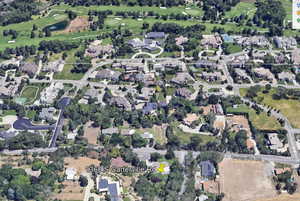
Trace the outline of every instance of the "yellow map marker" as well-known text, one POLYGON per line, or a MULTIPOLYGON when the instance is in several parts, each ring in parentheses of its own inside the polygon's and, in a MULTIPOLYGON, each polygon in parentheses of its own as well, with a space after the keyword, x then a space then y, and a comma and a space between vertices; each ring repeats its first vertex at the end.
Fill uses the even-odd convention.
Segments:
POLYGON ((164 173, 166 165, 165 164, 160 164, 158 169, 157 167, 157 171, 161 173, 164 173))

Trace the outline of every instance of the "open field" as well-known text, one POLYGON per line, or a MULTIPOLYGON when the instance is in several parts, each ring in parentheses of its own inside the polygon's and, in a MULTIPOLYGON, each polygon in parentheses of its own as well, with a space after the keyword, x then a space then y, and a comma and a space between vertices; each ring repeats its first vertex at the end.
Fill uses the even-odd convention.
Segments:
POLYGON ((267 173, 272 171, 267 167, 267 164, 263 162, 253 161, 238 160, 228 159, 224 159, 219 165, 221 192, 224 192, 225 194, 223 201, 250 201, 261 198, 272 197, 276 195, 275 187, 273 185, 271 181, 271 177, 267 173))
POLYGON ((292 195, 286 194, 282 194, 278 196, 270 198, 261 199, 253 200, 254 201, 299 201, 300 199, 300 193, 296 193, 292 195))
POLYGON ((165 131, 166 129, 161 126, 154 125, 152 128, 146 129, 142 129, 136 130, 138 131, 136 132, 141 134, 145 132, 149 132, 149 133, 153 134, 155 141, 159 143, 160 144, 165 144, 167 143, 167 139, 165 135, 165 131))
POLYGON ((91 126, 91 123, 87 123, 85 127, 84 136, 84 138, 86 138, 89 144, 96 145, 97 145, 97 141, 98 135, 100 131, 100 128, 98 127, 95 128, 91 126))
POLYGON ((55 198, 61 200, 66 201, 83 200, 84 198, 84 188, 80 186, 78 182, 69 181, 65 181, 62 183, 64 186, 64 188, 60 194, 59 192, 56 196, 55 194, 55 198))
POLYGON ((245 105, 241 105, 237 108, 227 108, 227 113, 232 113, 237 112, 248 113, 249 115, 249 119, 252 123, 255 128, 262 130, 274 130, 281 129, 281 126, 279 122, 274 117, 270 116, 268 116, 266 112, 262 112, 258 115, 255 110, 245 105))
POLYGON ((77 174, 82 174, 80 173, 86 172, 86 168, 87 168, 91 165, 99 166, 100 163, 101 162, 96 159, 92 159, 87 157, 82 157, 76 158, 68 157, 64 159, 65 167, 66 168, 71 167, 76 169, 77 170, 77 174))
POLYGON ((66 64, 65 64, 63 69, 62 72, 55 73, 54 75, 54 79, 59 79, 76 80, 80 80, 83 76, 85 74, 81 73, 72 73, 71 70, 73 69, 73 65, 76 61, 75 55, 74 55, 77 50, 72 50, 67 53, 68 55, 68 56, 66 60, 66 64))
MULTIPOLYGON (((300 122, 298 113, 294 111, 299 111, 300 109, 300 101, 296 100, 289 99, 275 100, 271 96, 275 93, 275 89, 272 89, 268 94, 264 94, 261 92, 257 93, 258 97, 254 99, 258 100, 257 101, 262 103, 263 104, 268 105, 274 108, 279 109, 282 114, 287 117, 291 124, 296 128, 300 128, 300 122), (258 101, 260 99, 262 99, 262 101, 258 101)), ((243 96, 247 95, 246 94, 247 89, 242 89, 241 91, 241 95, 243 96)))

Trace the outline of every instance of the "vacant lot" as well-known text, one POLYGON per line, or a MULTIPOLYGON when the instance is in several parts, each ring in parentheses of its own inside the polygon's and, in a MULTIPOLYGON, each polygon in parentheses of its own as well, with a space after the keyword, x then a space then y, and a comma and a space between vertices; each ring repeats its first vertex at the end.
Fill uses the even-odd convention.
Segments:
POLYGON ((268 175, 267 167, 266 163, 255 161, 249 161, 228 159, 224 159, 219 165, 221 192, 225 192, 225 197, 222 201, 250 201, 261 198, 272 197, 276 195, 275 189, 268 175))
POLYGON ((155 141, 159 143, 160 144, 165 144, 167 143, 167 139, 165 135, 166 127, 166 125, 160 126, 155 125, 151 128, 147 129, 141 129, 137 130, 137 133, 143 134, 142 133, 148 132, 152 134, 153 134, 155 141))
POLYGON ((300 199, 300 194, 298 193, 291 195, 287 194, 283 194, 276 197, 268 198, 264 199, 260 199, 254 200, 252 201, 299 201, 300 199))
POLYGON ((61 193, 58 194, 54 197, 57 199, 66 201, 68 200, 72 201, 77 200, 83 200, 84 198, 84 188, 82 187, 80 187, 79 183, 71 181, 66 181, 62 183, 64 186, 64 188, 61 193))
POLYGON ((99 162, 100 163, 97 159, 93 159, 86 157, 84 157, 74 158, 69 157, 64 159, 65 167, 66 168, 71 167, 76 169, 78 174, 82 174, 80 173, 86 172, 86 168, 87 168, 91 165, 99 166, 99 162))
POLYGON ((281 127, 280 123, 274 117, 270 116, 268 116, 266 112, 261 112, 260 114, 256 114, 256 111, 253 109, 245 105, 240 105, 239 107, 235 108, 227 108, 227 112, 230 113, 239 112, 248 113, 249 115, 249 119, 252 123, 255 128, 262 130, 273 130, 280 129, 281 127))
MULTIPOLYGON (((275 92, 276 89, 274 87, 268 94, 264 94, 261 92, 260 91, 257 95, 259 96, 254 100, 263 104, 271 106, 273 108, 279 109, 282 114, 287 117, 291 124, 296 128, 300 128, 300 122, 298 113, 294 111, 299 111, 300 109, 300 101, 291 99, 274 100, 272 97, 272 96, 275 92)), ((247 89, 241 89, 240 91, 242 96, 245 96, 247 91, 247 89)))
POLYGON ((100 131, 100 129, 101 128, 97 127, 96 128, 91 126, 91 123, 87 123, 85 127, 84 136, 88 141, 88 143, 93 145, 97 145, 97 141, 98 135, 100 131))
POLYGON ((83 16, 80 16, 71 21, 67 28, 64 30, 60 32, 62 33, 68 33, 81 31, 87 29, 89 27, 89 23, 87 17, 83 16))

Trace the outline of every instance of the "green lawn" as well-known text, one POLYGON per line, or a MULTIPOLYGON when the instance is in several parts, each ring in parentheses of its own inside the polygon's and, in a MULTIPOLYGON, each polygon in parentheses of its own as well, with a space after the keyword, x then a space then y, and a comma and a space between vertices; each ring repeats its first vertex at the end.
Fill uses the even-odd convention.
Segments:
POLYGON ((241 52, 243 50, 241 46, 233 44, 228 44, 227 50, 229 54, 238 53, 236 52, 241 52))
POLYGON ((240 16, 242 14, 247 14, 249 19, 253 17, 256 11, 256 7, 254 3, 248 2, 240 2, 228 12, 225 13, 225 17, 228 18, 237 17, 235 16, 240 16))
POLYGON ((152 11, 161 15, 178 14, 183 14, 183 11, 184 12, 193 16, 202 16, 204 11, 200 8, 195 7, 191 7, 191 9, 187 9, 184 6, 167 8, 168 9, 163 9, 159 7, 139 6, 124 6, 126 5, 118 6, 92 6, 88 7, 80 6, 72 7, 68 5, 64 4, 59 4, 61 5, 55 6, 51 10, 58 12, 61 10, 73 10, 79 14, 80 15, 87 15, 89 10, 102 11, 111 10, 114 12, 122 11, 125 12, 131 11, 146 12, 152 11))
POLYGON ((291 124, 296 128, 300 128, 300 124, 299 113, 298 111, 300 111, 300 101, 298 100, 287 99, 278 100, 274 100, 272 97, 272 95, 275 91, 275 89, 272 89, 268 94, 264 94, 260 92, 258 95, 258 97, 263 97, 262 103, 268 105, 272 107, 280 110, 283 115, 287 117, 291 124))
POLYGON ((279 122, 274 117, 268 116, 266 112, 262 112, 258 115, 255 110, 245 105, 240 105, 239 107, 235 108, 227 108, 227 113, 232 113, 237 112, 248 113, 249 115, 249 119, 252 123, 255 128, 262 130, 274 130, 281 129, 281 126, 279 122))
POLYGON ((18 113, 14 110, 3 110, 3 112, 1 116, 3 117, 6 116, 11 115, 15 115, 18 113))
POLYGON ((54 79, 60 79, 75 80, 79 80, 85 75, 82 73, 72 73, 71 70, 73 69, 73 65, 76 61, 75 55, 74 55, 77 50, 73 50, 68 52, 68 56, 66 60, 66 63, 68 64, 65 64, 62 72, 56 73, 54 75, 54 79))
POLYGON ((179 128, 178 127, 179 123, 177 122, 173 123, 172 122, 172 126, 174 134, 178 137, 182 144, 189 144, 191 141, 191 137, 195 136, 199 136, 202 140, 201 145, 204 145, 208 143, 216 140, 216 137, 212 136, 203 135, 197 134, 188 133, 184 132, 179 128))
POLYGON ((33 100, 35 100, 37 96, 39 91, 39 87, 35 86, 25 86, 22 91, 21 94, 20 98, 21 97, 22 98, 26 98, 26 102, 24 103, 31 103, 35 101, 33 100))

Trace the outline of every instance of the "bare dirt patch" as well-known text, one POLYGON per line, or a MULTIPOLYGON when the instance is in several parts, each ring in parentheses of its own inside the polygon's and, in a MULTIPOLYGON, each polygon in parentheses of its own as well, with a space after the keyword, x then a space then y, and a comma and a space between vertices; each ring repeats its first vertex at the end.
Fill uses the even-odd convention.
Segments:
POLYGON ((299 201, 300 199, 300 193, 297 193, 292 195, 286 194, 282 194, 276 197, 262 199, 254 200, 252 201, 299 201))
POLYGON ((84 157, 74 158, 69 157, 64 159, 65 167, 66 168, 71 167, 76 169, 78 174, 80 174, 84 172, 86 172, 86 168, 87 168, 91 165, 99 166, 100 162, 100 161, 96 159, 92 159, 87 157, 84 157))
POLYGON ((61 193, 58 194, 54 197, 57 199, 66 201, 67 200, 73 200, 71 201, 78 200, 83 200, 84 198, 84 188, 80 186, 78 182, 68 181, 66 181, 62 183, 64 186, 64 187, 61 193))
POLYGON ((263 162, 253 161, 236 160, 230 159, 224 159, 219 165, 221 192, 225 193, 224 201, 252 201, 256 199, 262 198, 275 197, 276 193, 275 189, 272 183, 271 178, 268 174, 266 168, 267 164, 263 162))
POLYGON ((78 16, 80 17, 76 17, 74 20, 73 19, 65 30, 61 31, 61 33, 68 33, 77 32, 87 29, 89 26, 88 18, 84 16, 78 16))
POLYGON ((92 123, 90 122, 86 124, 84 134, 84 138, 86 138, 87 139, 89 144, 96 145, 97 145, 97 141, 99 132, 100 132, 100 128, 98 127, 92 127, 91 125, 92 123))

